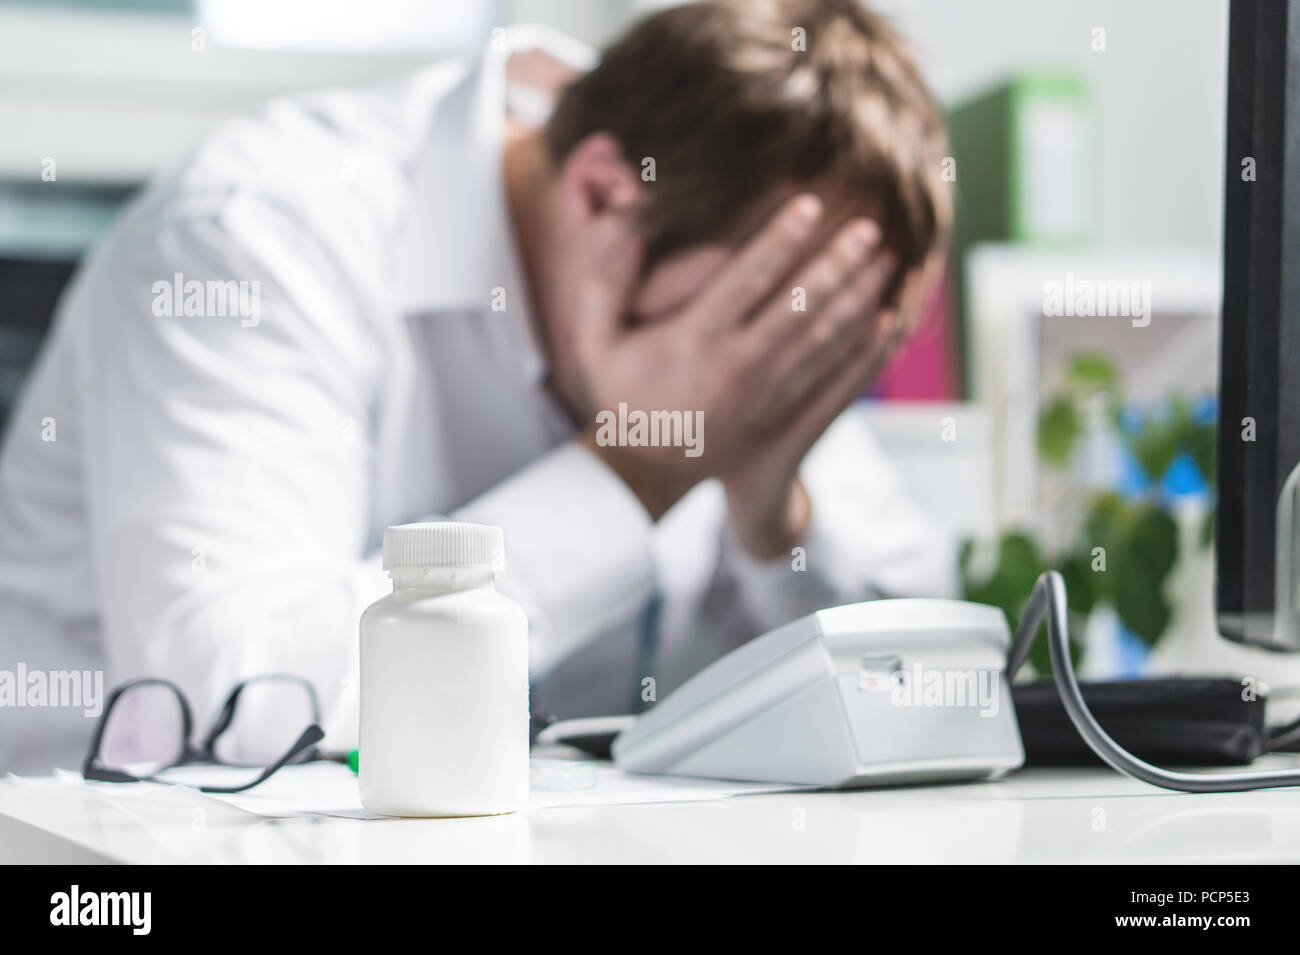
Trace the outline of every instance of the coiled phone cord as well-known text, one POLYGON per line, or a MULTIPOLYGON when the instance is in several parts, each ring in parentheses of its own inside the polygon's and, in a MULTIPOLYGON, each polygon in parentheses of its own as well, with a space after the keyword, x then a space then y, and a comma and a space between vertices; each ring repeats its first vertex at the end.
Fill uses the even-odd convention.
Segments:
POLYGON ((1046 620, 1054 682, 1070 720, 1092 751, 1115 770, 1156 786, 1184 792, 1225 792, 1300 785, 1300 769, 1267 772, 1189 773, 1161 769, 1135 757, 1116 743, 1102 728, 1088 709, 1073 671, 1068 644, 1068 606, 1064 580, 1057 571, 1045 571, 1037 580, 1008 655, 1006 675, 1008 685, 1025 661, 1042 624, 1046 620))

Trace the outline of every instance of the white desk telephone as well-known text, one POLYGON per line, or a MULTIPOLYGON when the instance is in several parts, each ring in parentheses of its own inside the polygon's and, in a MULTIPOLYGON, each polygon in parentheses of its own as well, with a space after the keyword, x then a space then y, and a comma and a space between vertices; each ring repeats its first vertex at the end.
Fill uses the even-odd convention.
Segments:
MULTIPOLYGON (((629 771, 844 788, 999 777, 1023 765, 1024 753, 1009 684, 1024 662, 1040 628, 1046 623, 1054 685, 1072 725, 1096 755, 1116 770, 1153 785, 1184 792, 1227 792, 1300 785, 1300 769, 1270 769, 1253 772, 1190 772, 1164 769, 1134 756, 1110 737, 1088 708, 1070 661, 1066 588, 1060 573, 1046 570, 1035 584, 1012 645, 1004 614, 991 606, 952 600, 895 598, 821 610, 761 636, 705 668, 646 714, 619 719, 611 753, 617 766, 629 771)), ((597 735, 604 720, 577 720, 551 726, 537 738, 542 742, 597 735)))
MULTIPOLYGON (((713 663, 641 716, 624 719, 611 751, 616 765, 628 771, 839 787, 996 777, 1021 766, 1024 756, 1008 686, 1003 677, 1010 636, 1003 613, 993 607, 953 600, 897 599, 861 603, 821 610, 763 635, 713 663)), ((539 739, 562 739, 566 724, 579 736, 597 721, 574 721, 550 728, 539 739)))

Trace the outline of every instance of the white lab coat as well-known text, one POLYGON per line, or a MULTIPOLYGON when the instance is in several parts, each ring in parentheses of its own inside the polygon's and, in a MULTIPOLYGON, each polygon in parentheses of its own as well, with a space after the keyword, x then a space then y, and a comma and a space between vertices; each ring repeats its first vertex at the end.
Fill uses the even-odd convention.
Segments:
MULTIPOLYGON (((60 307, 57 321, 11 422, 0 462, 0 668, 104 669, 108 686, 141 675, 167 676, 190 695, 200 731, 236 680, 268 671, 302 673, 319 688, 330 745, 347 748, 355 738, 359 614, 390 588, 377 553, 384 526, 441 515, 503 526, 508 565, 499 585, 523 604, 530 619, 535 710, 568 716, 626 710, 644 676, 655 677, 659 697, 700 663, 790 618, 822 606, 888 594, 948 594, 953 586, 952 545, 915 509, 861 422, 843 415, 804 463, 814 513, 803 572, 790 559, 752 561, 725 531, 725 498, 715 481, 700 485, 655 525, 614 473, 570 440, 576 430, 544 386, 546 361, 530 330, 529 305, 503 202, 500 168, 507 51, 536 43, 580 66, 586 49, 542 30, 517 30, 483 56, 436 65, 400 85, 286 98, 218 130, 181 168, 151 185, 90 255, 60 307), (197 315, 168 315, 167 297, 191 283, 257 282, 256 310, 205 299, 197 315), (659 595, 652 658, 640 657, 650 595, 659 595)), ((0 768, 28 771, 78 763, 94 722, 78 708, 0 708, 0 768)))

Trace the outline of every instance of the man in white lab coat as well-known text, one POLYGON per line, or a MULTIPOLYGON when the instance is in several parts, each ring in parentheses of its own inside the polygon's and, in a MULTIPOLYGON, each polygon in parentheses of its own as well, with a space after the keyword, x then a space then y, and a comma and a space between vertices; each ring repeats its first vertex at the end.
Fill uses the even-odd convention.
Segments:
MULTIPOLYGON (((535 711, 571 716, 630 711, 738 643, 817 607, 893 594, 945 594, 952 588, 952 549, 913 504, 849 407, 911 321, 946 220, 938 113, 896 37, 851 0, 701 5, 661 12, 610 49, 596 69, 586 48, 537 28, 497 33, 481 56, 438 65, 397 86, 289 98, 221 128, 182 167, 151 185, 83 264, 10 424, 0 464, 0 670, 167 677, 183 687, 202 723, 239 679, 263 673, 301 673, 318 688, 330 745, 345 749, 355 737, 358 614, 389 588, 377 550, 386 525, 441 516, 504 527, 508 565, 500 585, 529 612, 535 711), (683 425, 656 448, 637 441, 637 412, 683 425)), ((13 700, 0 710, 0 771, 77 765, 93 726, 96 708, 13 700)))

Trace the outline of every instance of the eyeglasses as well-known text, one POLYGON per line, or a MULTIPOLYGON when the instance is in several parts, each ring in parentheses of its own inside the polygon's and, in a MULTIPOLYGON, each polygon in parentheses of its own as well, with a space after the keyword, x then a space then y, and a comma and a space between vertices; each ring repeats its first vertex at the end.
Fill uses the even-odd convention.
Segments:
POLYGON ((131 681, 112 690, 98 723, 82 771, 84 779, 108 782, 160 781, 158 774, 181 766, 206 765, 263 768, 253 781, 233 786, 205 785, 197 787, 207 793, 239 793, 257 786, 288 763, 320 759, 342 761, 343 757, 322 753, 315 746, 323 738, 317 696, 310 683, 297 676, 274 674, 243 680, 232 689, 212 726, 197 746, 192 741, 194 723, 190 705, 179 687, 166 679, 144 678, 131 681))

